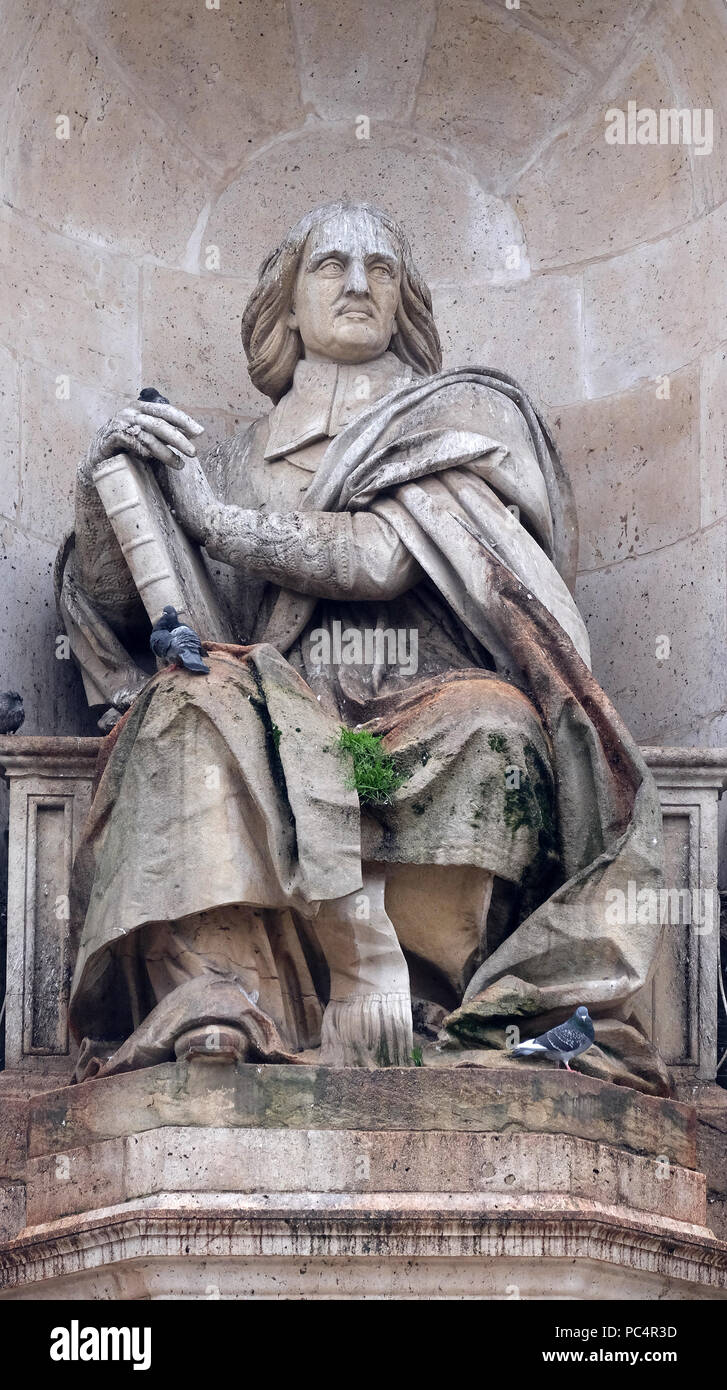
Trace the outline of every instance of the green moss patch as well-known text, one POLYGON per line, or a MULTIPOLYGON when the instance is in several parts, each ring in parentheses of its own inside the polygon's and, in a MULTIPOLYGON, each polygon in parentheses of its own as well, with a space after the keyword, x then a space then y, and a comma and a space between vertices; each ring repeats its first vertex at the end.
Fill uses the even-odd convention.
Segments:
POLYGON ((356 790, 362 805, 379 806, 390 804, 394 794, 406 779, 406 774, 400 771, 394 759, 382 746, 382 737, 363 730, 358 731, 343 728, 337 745, 340 752, 351 757, 353 765, 351 787, 356 790))

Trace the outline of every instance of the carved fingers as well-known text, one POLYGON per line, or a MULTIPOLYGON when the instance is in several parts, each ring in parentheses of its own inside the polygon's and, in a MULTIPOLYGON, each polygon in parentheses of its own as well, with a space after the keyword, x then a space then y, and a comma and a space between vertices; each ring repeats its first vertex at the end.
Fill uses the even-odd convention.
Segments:
POLYGON ((145 402, 125 407, 98 431, 90 449, 85 472, 89 473, 105 459, 123 451, 145 460, 156 460, 169 468, 180 469, 184 467, 184 459, 196 457, 196 449, 191 440, 204 432, 204 427, 184 412, 168 404, 145 402))
MULTIPOLYGON (((137 407, 131 407, 149 417, 156 417, 160 420, 168 423, 184 433, 195 437, 204 432, 204 427, 197 422, 190 416, 181 410, 168 404, 144 401, 137 407)), ((192 447, 192 453, 196 452, 192 447)))

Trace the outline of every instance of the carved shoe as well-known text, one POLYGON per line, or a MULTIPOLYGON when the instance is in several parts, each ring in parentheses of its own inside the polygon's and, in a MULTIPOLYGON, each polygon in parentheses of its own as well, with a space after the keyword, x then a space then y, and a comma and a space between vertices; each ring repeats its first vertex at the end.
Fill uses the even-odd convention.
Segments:
POLYGON ((246 1060, 251 1046, 250 1040, 243 1030, 230 1023, 214 1024, 210 1023, 187 1030, 178 1036, 174 1043, 174 1049, 177 1060, 184 1061, 202 1058, 212 1062, 231 1063, 246 1060))

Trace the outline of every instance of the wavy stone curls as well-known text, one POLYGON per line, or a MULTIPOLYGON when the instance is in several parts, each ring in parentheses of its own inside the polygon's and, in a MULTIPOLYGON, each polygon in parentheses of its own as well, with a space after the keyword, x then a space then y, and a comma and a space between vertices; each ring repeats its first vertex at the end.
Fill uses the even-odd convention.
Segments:
POLYGON ((340 213, 354 214, 364 212, 384 225, 398 246, 401 257, 400 299, 396 317, 397 330, 388 349, 421 375, 430 375, 441 369, 441 345, 433 317, 430 291, 414 263, 408 239, 398 222, 384 212, 366 203, 334 202, 314 209, 298 221, 275 250, 268 255, 260 267, 258 283, 245 308, 241 324, 242 338, 252 383, 276 403, 291 386, 295 366, 303 352, 298 330, 290 328, 287 319, 293 303, 294 288, 302 254, 308 235, 314 226, 340 213))

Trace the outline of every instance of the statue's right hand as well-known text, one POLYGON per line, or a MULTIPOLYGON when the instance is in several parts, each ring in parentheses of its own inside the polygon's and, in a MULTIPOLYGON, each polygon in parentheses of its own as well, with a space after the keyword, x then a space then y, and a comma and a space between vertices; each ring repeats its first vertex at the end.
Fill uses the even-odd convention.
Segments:
POLYGON ((171 468, 180 469, 185 465, 183 456, 196 457, 196 447, 190 440, 204 432, 204 427, 182 411, 168 404, 144 401, 127 406, 99 429, 79 470, 82 480, 90 484, 94 472, 103 461, 121 452, 125 452, 143 460, 156 460, 171 468))

